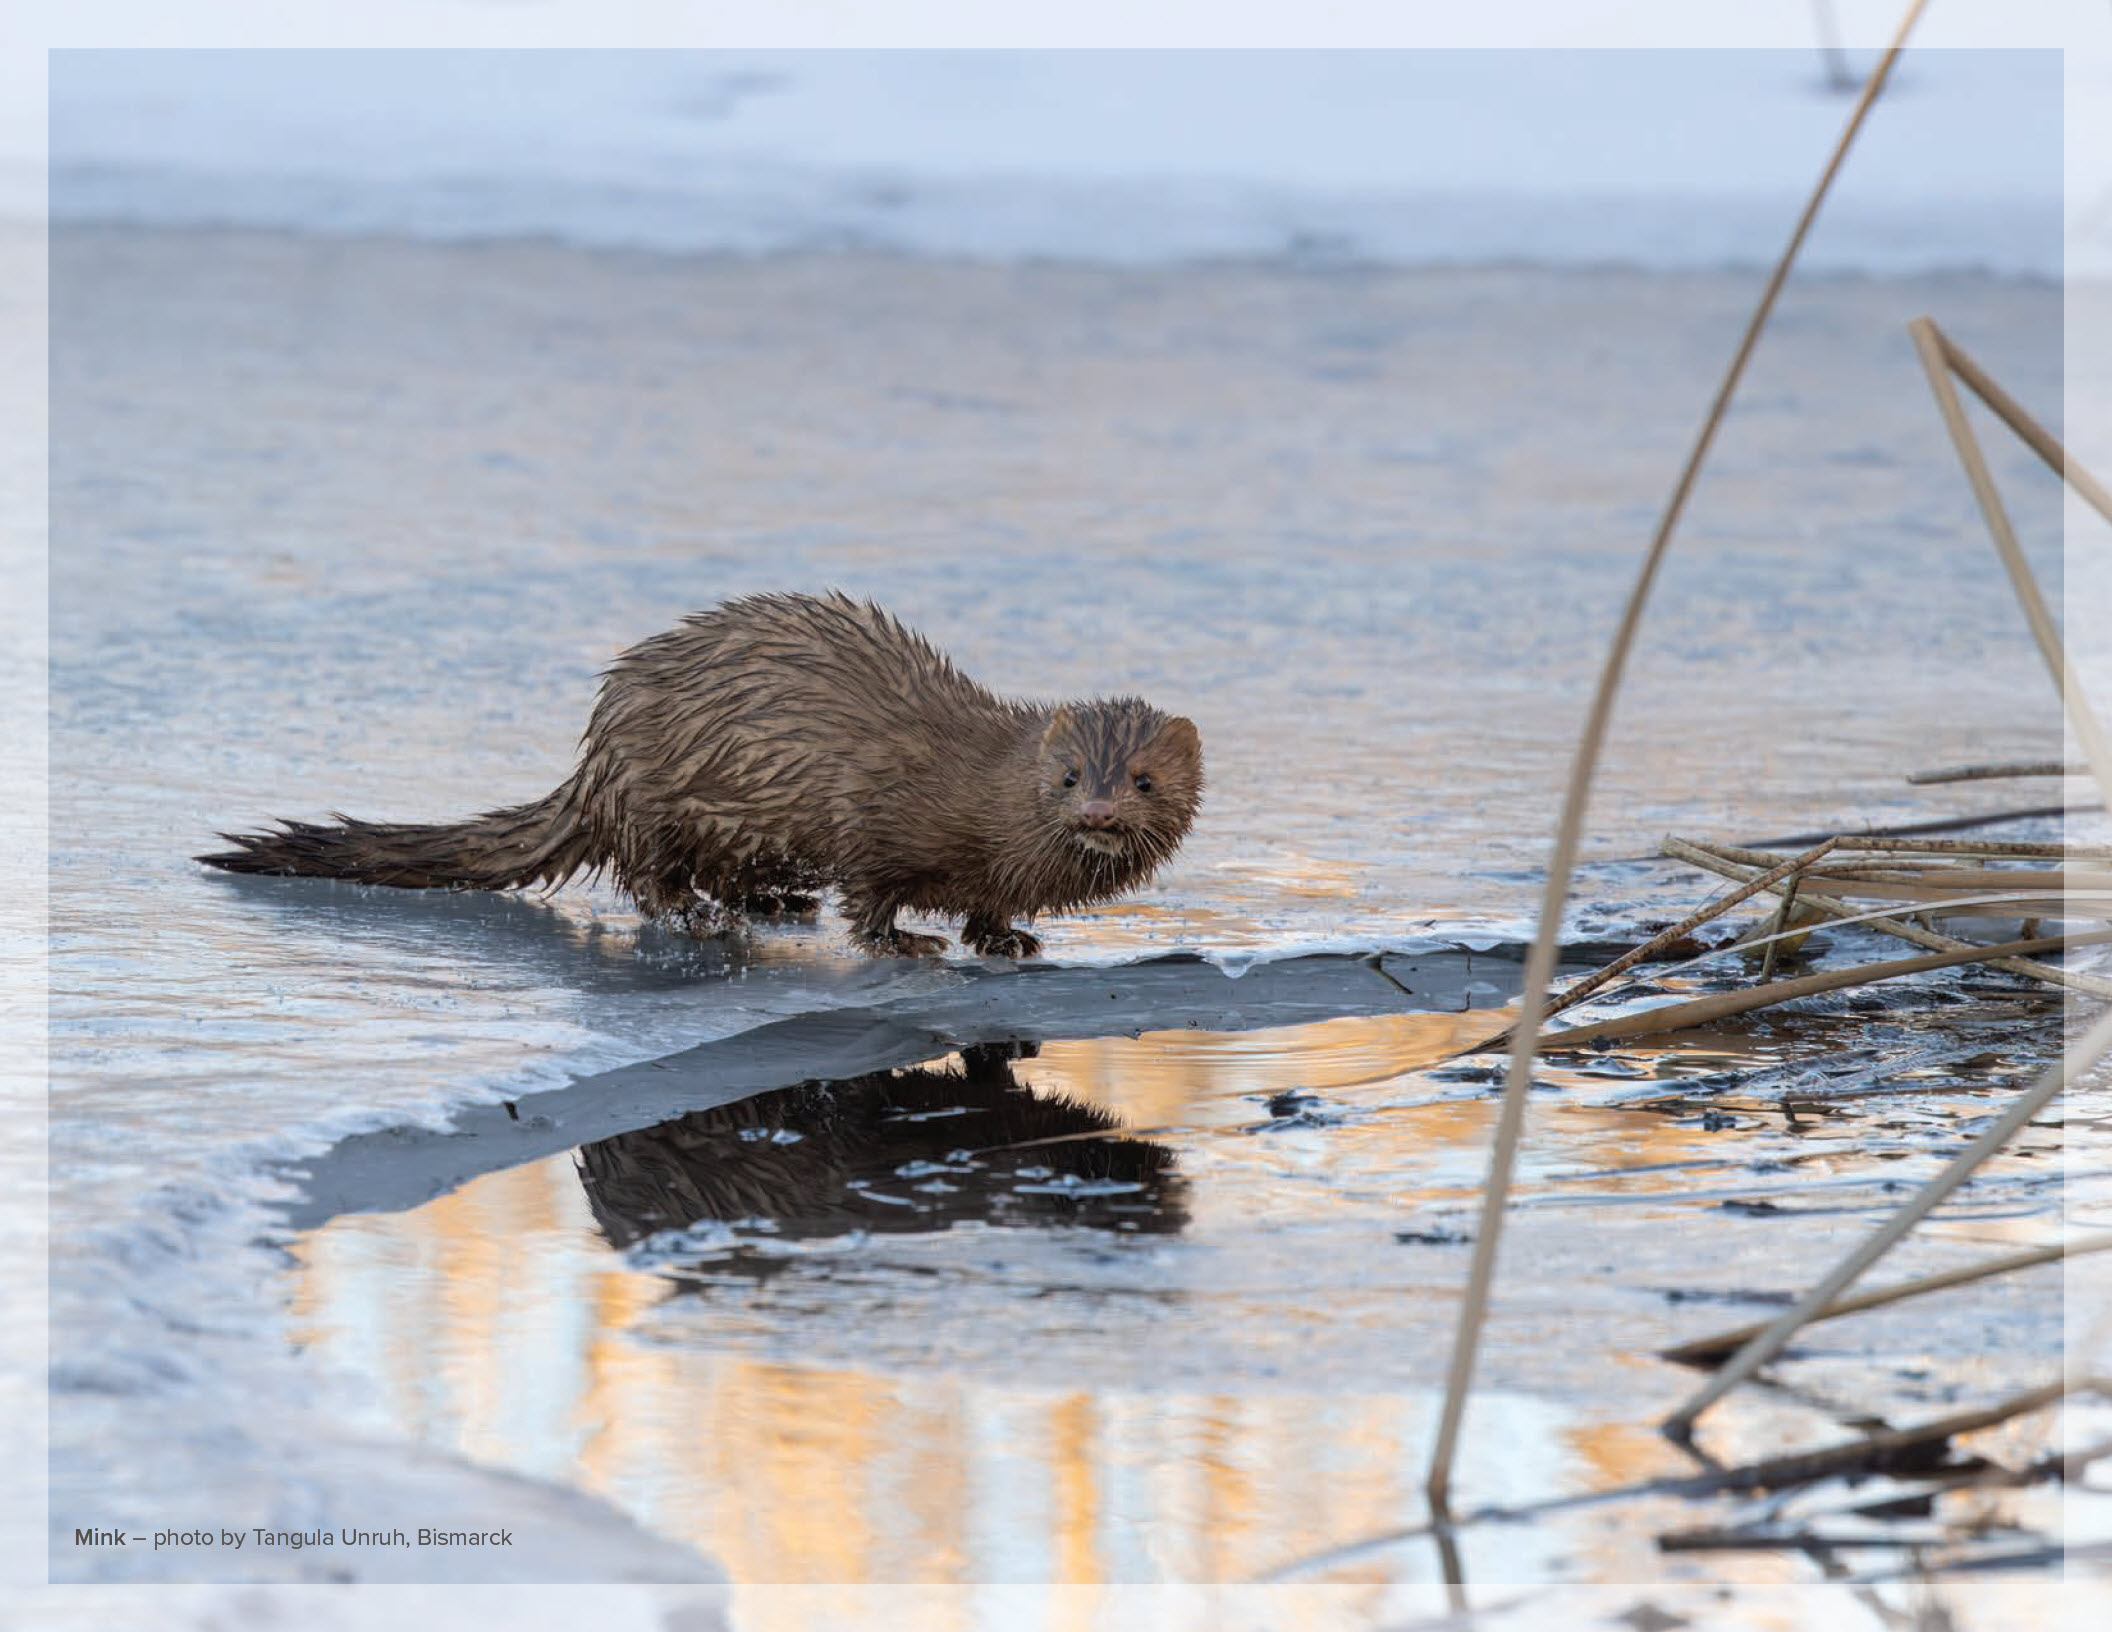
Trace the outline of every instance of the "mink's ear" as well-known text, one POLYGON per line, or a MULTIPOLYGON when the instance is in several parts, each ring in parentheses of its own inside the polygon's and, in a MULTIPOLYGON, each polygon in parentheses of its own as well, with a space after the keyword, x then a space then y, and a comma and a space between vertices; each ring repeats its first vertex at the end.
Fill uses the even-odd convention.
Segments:
POLYGON ((1041 739, 1040 749, 1043 754, 1053 753, 1069 734, 1073 723, 1072 711, 1067 707, 1057 707, 1041 739))
POLYGON ((1193 722, 1185 717, 1174 717, 1165 721, 1154 735, 1150 745, 1153 749, 1162 750, 1199 764, 1201 757, 1199 733, 1193 722))

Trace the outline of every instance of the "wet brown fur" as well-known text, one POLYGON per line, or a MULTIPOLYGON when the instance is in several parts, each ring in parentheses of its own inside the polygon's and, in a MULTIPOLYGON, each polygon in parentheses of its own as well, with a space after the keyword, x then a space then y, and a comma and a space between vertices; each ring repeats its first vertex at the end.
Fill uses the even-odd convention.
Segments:
POLYGON ((1028 957, 1040 943, 1012 920, 1111 899, 1142 882, 1173 853, 1190 826, 1202 792, 1201 746, 1194 725, 1131 697, 1049 706, 1000 699, 960 673, 941 653, 875 605, 836 595, 764 594, 725 602, 621 653, 605 676, 573 775, 546 798, 449 825, 281 822, 279 832, 222 835, 238 848, 197 859, 231 871, 335 877, 406 888, 498 889, 561 882, 584 869, 606 869, 647 915, 701 927, 735 916, 803 909, 823 886, 837 888, 857 940, 872 952, 938 952, 945 941, 895 929, 897 912, 919 910, 963 917, 962 939, 979 952, 1028 957), (1084 808, 1103 804, 1097 834, 1084 808))

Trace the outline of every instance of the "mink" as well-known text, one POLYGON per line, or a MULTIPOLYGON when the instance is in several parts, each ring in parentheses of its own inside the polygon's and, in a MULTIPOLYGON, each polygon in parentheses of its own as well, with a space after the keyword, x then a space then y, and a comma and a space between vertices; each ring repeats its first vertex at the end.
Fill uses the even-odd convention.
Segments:
POLYGON ((962 918, 961 939, 978 953, 1023 958, 1040 952, 1039 938, 1013 921, 1107 901, 1145 882, 1173 853, 1193 824, 1204 786, 1200 739, 1194 723, 1130 696, 1048 705, 1000 698, 960 672, 939 650, 869 600, 775 592, 726 601, 622 652, 604 676, 573 773, 545 798, 449 824, 281 821, 276 832, 220 835, 237 848, 196 859, 233 872, 331 877, 400 888, 497 889, 559 884, 583 870, 606 871, 646 915, 703 933, 757 916, 811 910, 821 890, 834 888, 859 946, 875 954, 935 954, 947 941, 896 928, 896 915, 911 910, 962 918))

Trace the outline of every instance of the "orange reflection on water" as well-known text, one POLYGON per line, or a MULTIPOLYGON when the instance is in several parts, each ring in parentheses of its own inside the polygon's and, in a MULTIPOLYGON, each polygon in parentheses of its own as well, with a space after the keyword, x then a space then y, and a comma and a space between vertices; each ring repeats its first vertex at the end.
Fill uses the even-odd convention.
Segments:
POLYGON ((1135 1036, 1046 1042, 1035 1059, 1018 1062, 1016 1073, 1045 1091, 1061 1091, 1108 1107, 1138 1127, 1182 1123, 1211 1102, 1240 1106, 1241 1096, 1297 1089, 1326 1092, 1384 1083, 1453 1055, 1504 1026, 1506 1011, 1477 1010, 1463 1013, 1412 1012, 1339 1018, 1257 1032, 1154 1031, 1135 1036))
MULTIPOLYGON (((1436 1098, 1416 1073, 1500 1032, 1512 1016, 1507 1009, 1340 1018, 1250 1033, 1163 1031, 1129 1037, 1052 1041, 1012 1069, 1041 1093, 1065 1095, 1111 1108, 1135 1129, 1161 1131, 1183 1143, 1183 1168, 1213 1177, 1191 1200, 1200 1225, 1237 1219, 1340 1216, 1347 1194, 1379 1192, 1397 1208, 1462 1203, 1480 1194, 1497 1103, 1497 1083, 1469 1098, 1436 1098), (1267 1099, 1292 1089, 1316 1095, 1329 1107, 1359 1113, 1322 1130, 1284 1132, 1265 1142, 1227 1136, 1268 1120, 1267 1099)), ((1676 1194, 1696 1185, 1695 1170, 1723 1161, 1722 1140, 1696 1124, 1537 1090, 1530 1099, 1519 1178, 1522 1190, 1581 1195, 1616 1185, 1629 1195, 1676 1194)), ((1535 1077, 1561 1085, 1561 1071, 1541 1065, 1535 1077)), ((1693 1053, 1693 1044, 1663 1050, 1666 1059, 1693 1053)), ((1480 1063, 1501 1066, 1502 1056, 1480 1055, 1480 1063)))
MULTIPOLYGON (((669 1293, 668 1282, 633 1270, 597 1234, 568 1157, 491 1175, 408 1214, 340 1217, 300 1241, 294 1302, 300 1342, 381 1385, 385 1414, 422 1439, 476 1459, 574 1483, 608 1498, 654 1530, 695 1542, 742 1582, 1239 1580, 1276 1561, 1420 1515, 1418 1460, 1430 1429, 1431 1401, 1389 1394, 1200 1394, 1177 1390, 1049 1390, 987 1376, 881 1372, 656 1340, 647 1318, 669 1293)), ((1488 1489, 1520 1496, 1563 1479, 1560 1424, 1543 1402, 1520 1400, 1514 1409, 1546 1423, 1527 1453, 1476 1473, 1488 1489)))
MULTIPOLYGON (((1369 1267, 1381 1279, 1341 1299, 1292 1275, 1242 1277, 1181 1304, 1184 1319, 1214 1321, 1244 1357, 1223 1368, 1229 1387, 1191 1387, 1102 1366, 1121 1386, 1060 1386, 1008 1376, 1002 1365, 859 1364, 859 1322, 894 1322, 894 1354, 921 1293, 860 1290, 861 1252, 848 1256, 842 1285, 826 1274, 717 1285, 696 1297, 635 1268, 600 1234, 570 1155, 487 1176, 408 1214, 340 1217, 300 1241, 293 1310, 302 1342, 376 1384, 379 1415, 430 1444, 595 1491, 658 1532, 693 1542, 742 1583, 1234 1580, 1363 1535, 1417 1523, 1435 1401, 1424 1391, 1299 1390, 1260 1380, 1301 1333, 1367 1321, 1441 1266, 1369 1267), (817 1330, 835 1334, 831 1359, 803 1352, 817 1330)), ((1048 1044, 1014 1070, 1038 1091, 1097 1103, 1176 1151, 1186 1190, 1186 1233, 1221 1255, 1284 1225, 1387 1221, 1424 1206, 1464 1208, 1483 1181, 1495 1085, 1438 1085, 1415 1073, 1504 1023, 1500 1012, 1337 1019, 1249 1035, 1180 1031, 1048 1044), (1269 1097, 1296 1087, 1343 1117, 1326 1127, 1274 1126, 1269 1097)), ((1721 1161, 1722 1142, 1697 1124, 1536 1090, 1518 1188, 1526 1205, 1597 1195, 1674 1198, 1721 1161)), ((1497 1504, 1631 1484, 1681 1466, 1645 1422, 1604 1424, 1547 1397, 1482 1394, 1462 1486, 1497 1504)), ((1572 1520, 1479 1533, 1466 1542, 1475 1579, 1637 1579, 1655 1566, 1636 1521, 1585 1510, 1572 1520)), ((1429 1578, 1436 1555, 1412 1549, 1362 1557, 1329 1575, 1342 1582, 1429 1578)), ((1794 1560, 1712 1559, 1716 1574, 1759 1580, 1796 1576, 1794 1560)), ((1084 1307, 1052 1328, 1085 1345, 1107 1342, 1084 1307)), ((753 1627, 826 1625, 757 1601, 753 1627)))

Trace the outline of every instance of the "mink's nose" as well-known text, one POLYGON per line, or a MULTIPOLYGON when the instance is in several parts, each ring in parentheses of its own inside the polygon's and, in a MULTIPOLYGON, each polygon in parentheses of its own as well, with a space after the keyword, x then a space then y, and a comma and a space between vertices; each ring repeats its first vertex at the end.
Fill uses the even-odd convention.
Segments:
POLYGON ((1093 799, 1084 802, 1080 808, 1082 818, 1085 826, 1091 829, 1101 829, 1114 825, 1114 807, 1112 801, 1105 799, 1093 799))

